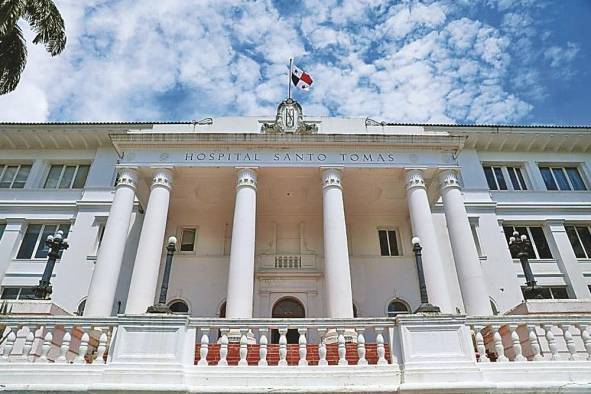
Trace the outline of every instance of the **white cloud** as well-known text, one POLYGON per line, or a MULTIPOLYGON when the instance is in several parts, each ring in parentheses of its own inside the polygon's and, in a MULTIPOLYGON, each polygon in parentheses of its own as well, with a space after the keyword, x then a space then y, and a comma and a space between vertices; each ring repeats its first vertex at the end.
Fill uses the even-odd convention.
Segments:
POLYGON ((546 49, 544 53, 545 58, 550 61, 550 66, 556 68, 564 66, 571 62, 576 56, 580 49, 578 45, 572 42, 567 42, 566 47, 552 46, 546 49))
MULTIPOLYGON (((63 54, 51 59, 41 47, 29 44, 28 65, 16 92, 0 97, 0 120, 40 121, 49 120, 185 120, 224 114, 270 115, 286 93, 287 61, 291 57, 314 76, 315 82, 311 93, 296 93, 307 114, 323 115, 368 116, 398 122, 510 122, 522 119, 533 109, 515 89, 533 83, 536 73, 526 73, 518 82, 508 70, 513 61, 511 45, 535 35, 534 20, 522 18, 524 4, 506 0, 491 1, 491 6, 506 13, 498 29, 472 17, 470 2, 441 1, 392 3, 384 0, 303 0, 299 13, 281 13, 270 0, 250 2, 204 0, 199 2, 171 0, 165 2, 57 0, 58 5, 66 21, 68 44, 63 54)), ((566 47, 549 46, 543 55, 554 68, 572 61, 579 50, 578 44, 568 43, 566 47)))

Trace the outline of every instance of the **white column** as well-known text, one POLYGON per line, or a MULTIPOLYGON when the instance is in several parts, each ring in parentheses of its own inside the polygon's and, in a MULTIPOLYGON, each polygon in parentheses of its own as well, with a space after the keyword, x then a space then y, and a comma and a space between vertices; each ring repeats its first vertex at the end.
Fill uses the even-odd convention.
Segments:
POLYGON ((575 254, 565 229, 564 224, 564 220, 549 220, 545 223, 550 236, 548 240, 553 254, 556 259, 560 270, 564 275, 565 281, 569 288, 570 296, 579 299, 590 299, 591 295, 581 268, 581 265, 575 254))
POLYGON ((324 263, 328 318, 353 318, 352 295, 351 279, 343 197, 342 188, 342 174, 339 168, 324 168, 322 172, 323 203, 324 263))
POLYGON ((256 212, 256 191, 257 179, 256 168, 239 168, 237 175, 236 195, 233 221, 226 305, 226 318, 252 318, 253 312, 254 273, 256 212))
POLYGON ((10 264, 17 253, 16 249, 23 237, 26 226, 26 222, 24 218, 6 218, 6 224, 3 235, 0 239, 0 283, 1 285, 10 264))
POLYGON ((423 171, 419 169, 410 169, 405 172, 406 179, 407 197, 412 228, 414 236, 419 237, 421 241, 423 261, 423 268, 429 301, 433 305, 439 306, 443 313, 455 313, 450 300, 445 271, 442 262, 428 198, 425 185, 423 171))
POLYGON ((86 303, 84 315, 94 317, 103 317, 111 315, 124 252, 126 246, 137 183, 137 171, 132 168, 121 168, 119 172, 119 177, 100 248, 98 253, 86 303))
POLYGON ((457 176, 453 170, 444 170, 439 176, 441 192, 450 241, 465 309, 468 315, 492 315, 487 285, 484 279, 477 250, 475 245, 457 176))
POLYGON ((145 313, 148 307, 154 304, 156 291, 158 287, 159 268, 161 263, 164 245, 164 240, 172 182, 172 173, 170 169, 160 168, 154 170, 152 186, 142 227, 127 300, 126 309, 126 314, 138 314, 145 313))

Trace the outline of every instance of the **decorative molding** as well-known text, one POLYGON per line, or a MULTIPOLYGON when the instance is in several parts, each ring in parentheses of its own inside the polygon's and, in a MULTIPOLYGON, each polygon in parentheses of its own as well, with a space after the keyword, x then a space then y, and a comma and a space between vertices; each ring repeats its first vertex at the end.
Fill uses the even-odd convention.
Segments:
POLYGON ((342 172, 340 168, 326 168, 322 170, 322 188, 333 187, 337 187, 342 189, 342 172))
POLYGON ((426 188, 426 182, 425 184, 424 174, 423 170, 419 169, 410 169, 405 171, 405 179, 406 189, 409 190, 416 187, 426 188))
POLYGON ((456 188, 460 189, 460 186, 458 178, 456 172, 453 170, 448 169, 441 172, 439 175, 440 186, 441 190, 443 190, 447 188, 456 188))
POLYGON ((252 188, 256 189, 257 185, 257 177, 256 168, 239 168, 237 175, 237 182, 236 187, 238 188, 246 186, 252 187, 252 188))
POLYGON ((128 168, 122 168, 118 169, 119 171, 119 176, 117 182, 116 188, 126 186, 136 190, 138 179, 138 174, 136 168, 126 167, 128 168))
POLYGON ((263 123, 261 127, 261 132, 269 134, 313 134, 318 132, 317 124, 309 123, 304 121, 302 108, 300 104, 291 98, 288 98, 280 103, 277 109, 276 117, 274 123, 263 123))
POLYGON ((172 181, 173 175, 171 169, 165 168, 158 168, 154 170, 152 182, 152 187, 161 186, 170 189, 172 186, 172 181))

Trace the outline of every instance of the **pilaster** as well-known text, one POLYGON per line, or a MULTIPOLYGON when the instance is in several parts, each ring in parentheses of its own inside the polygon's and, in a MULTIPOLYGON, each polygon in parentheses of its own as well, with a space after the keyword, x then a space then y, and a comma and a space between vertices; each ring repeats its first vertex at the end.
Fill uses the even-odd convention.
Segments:
POLYGON ((16 254, 16 248, 23 236, 26 226, 26 222, 24 218, 9 218, 4 221, 6 225, 2 236, 0 239, 0 285, 2 284, 4 277, 13 258, 16 254))
POLYGON ((560 270, 564 275, 565 281, 568 287, 568 291, 570 296, 578 299, 591 298, 591 294, 588 287, 581 268, 567 235, 564 225, 564 220, 549 220, 544 223, 549 236, 549 243, 553 254, 556 259, 560 270))

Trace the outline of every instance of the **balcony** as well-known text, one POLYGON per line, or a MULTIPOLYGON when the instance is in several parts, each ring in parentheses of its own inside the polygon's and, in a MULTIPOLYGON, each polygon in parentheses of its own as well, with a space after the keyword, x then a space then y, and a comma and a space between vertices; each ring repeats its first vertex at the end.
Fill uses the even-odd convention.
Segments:
POLYGON ((394 318, 330 319, 223 319, 193 318, 175 315, 122 315, 111 318, 58 317, 50 316, 4 316, 0 322, 6 328, 0 355, 0 381, 4 390, 102 392, 138 391, 211 392, 417 392, 445 390, 456 393, 486 392, 491 393, 544 391, 549 392, 589 392, 591 388, 591 315, 541 315, 478 317, 454 315, 402 315, 394 318))

